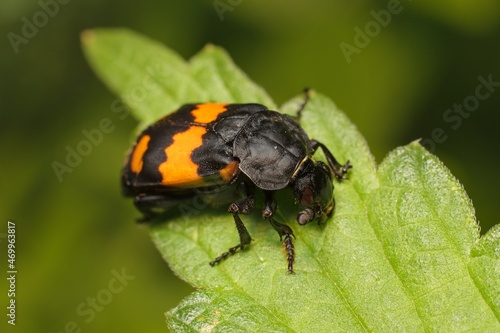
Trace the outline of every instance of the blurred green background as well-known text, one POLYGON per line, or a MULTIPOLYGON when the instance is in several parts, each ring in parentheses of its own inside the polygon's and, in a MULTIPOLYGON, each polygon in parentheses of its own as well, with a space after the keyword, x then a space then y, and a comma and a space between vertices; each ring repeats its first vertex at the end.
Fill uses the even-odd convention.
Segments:
MULTIPOLYGON (((110 109, 115 98, 92 72, 82 54, 79 37, 84 29, 96 27, 127 27, 159 40, 188 58, 210 42, 224 47, 242 69, 280 104, 301 92, 304 87, 312 87, 329 96, 345 111, 365 136, 378 162, 393 148, 419 138, 431 138, 434 130, 447 139, 429 148, 434 151, 460 180, 473 201, 483 232, 500 220, 498 210, 500 119, 500 87, 481 88, 483 100, 474 99, 480 76, 500 83, 500 4, 497 0, 453 1, 338 1, 326 0, 298 1, 231 0, 201 1, 133 1, 1 0, 0 19, 2 40, 0 56, 0 125, 1 173, 0 267, 6 272, 6 232, 8 219, 17 223, 17 332, 108 332, 166 332, 163 312, 173 307, 193 289, 175 277, 157 252, 144 229, 134 223, 137 214, 130 201, 120 196, 119 177, 122 161, 137 122, 131 117, 121 120, 110 109), (85 138, 82 131, 96 129, 103 118, 110 118, 114 127, 70 173, 65 173, 60 182, 51 166, 54 161, 65 163, 67 145, 74 148, 85 138), (446 110, 465 101, 473 111, 445 120, 446 110), (124 282, 113 279, 124 271, 129 279, 124 282), (31 22, 39 25, 30 31, 31 22)), ((2 305, 7 304, 6 279, 0 278, 2 305)), ((7 326, 3 306, 0 328, 7 326)))

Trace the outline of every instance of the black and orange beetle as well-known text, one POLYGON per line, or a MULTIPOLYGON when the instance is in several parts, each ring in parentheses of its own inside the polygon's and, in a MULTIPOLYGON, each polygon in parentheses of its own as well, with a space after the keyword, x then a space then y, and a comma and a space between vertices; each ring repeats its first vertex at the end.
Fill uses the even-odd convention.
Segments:
MULTIPOLYGON (((304 225, 316 219, 320 225, 331 215, 334 207, 333 188, 333 177, 343 179, 351 165, 349 161, 343 165, 338 162, 328 148, 318 141, 311 139, 292 117, 270 110, 259 104, 204 103, 183 105, 177 111, 162 118, 142 132, 126 161, 122 176, 123 193, 127 196, 134 197, 134 204, 143 214, 143 220, 149 220, 158 214, 200 194, 229 192, 232 198, 228 210, 233 216, 240 239, 239 243, 210 262, 213 266, 234 252, 250 244, 251 238, 239 215, 249 213, 255 205, 255 189, 263 190, 265 199, 262 215, 278 233, 284 244, 288 262, 288 271, 293 273, 294 249, 292 241, 293 231, 289 226, 276 221, 273 217, 277 206, 273 198, 274 192, 290 187, 297 202, 302 208, 296 219, 299 225, 304 225), (314 160, 313 155, 318 148, 322 148, 328 164, 314 160)), ((308 98, 297 113, 299 117, 308 98)))

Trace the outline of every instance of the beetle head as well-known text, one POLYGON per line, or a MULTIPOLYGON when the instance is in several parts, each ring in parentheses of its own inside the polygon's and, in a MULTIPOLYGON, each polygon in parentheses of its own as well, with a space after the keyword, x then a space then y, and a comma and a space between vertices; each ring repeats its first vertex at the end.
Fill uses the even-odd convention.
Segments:
POLYGON ((332 213, 334 207, 333 190, 333 172, 326 164, 320 161, 314 161, 307 156, 301 163, 296 171, 294 181, 292 185, 292 189, 296 200, 301 206, 304 209, 297 214, 297 222, 301 225, 307 224, 316 218, 318 219, 318 224, 323 224, 332 213))

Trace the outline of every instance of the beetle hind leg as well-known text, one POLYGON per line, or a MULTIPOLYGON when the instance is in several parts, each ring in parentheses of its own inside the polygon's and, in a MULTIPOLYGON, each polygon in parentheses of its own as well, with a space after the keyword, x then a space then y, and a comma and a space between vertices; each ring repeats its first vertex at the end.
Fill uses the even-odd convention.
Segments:
POLYGON ((304 98, 302 102, 299 106, 298 110, 297 110, 295 118, 300 122, 300 121, 302 117, 302 113, 305 108, 305 107, 309 101, 310 97, 310 90, 307 86, 303 91, 304 95, 304 98))
POLYGON ((142 217, 138 218, 136 222, 142 223, 151 222, 156 217, 165 211, 179 204, 183 200, 182 197, 175 197, 162 194, 154 195, 156 194, 151 194, 145 195, 141 194, 134 197, 134 204, 138 210, 142 213, 142 217))
POLYGON ((171 195, 166 193, 156 194, 140 194, 135 196, 134 200, 134 204, 137 209, 142 213, 142 217, 138 218, 137 222, 141 223, 145 223, 153 221, 156 217, 177 206, 186 200, 186 198, 190 198, 193 196, 191 192, 182 193, 171 195))
POLYGON ((250 235, 248 231, 243 222, 239 216, 238 213, 248 214, 254 206, 255 200, 253 194, 246 197, 235 202, 230 205, 228 211, 232 213, 239 236, 240 240, 240 243, 230 248, 225 252, 220 255, 210 262, 210 264, 212 267, 229 256, 235 253, 239 249, 243 250, 245 246, 250 244, 252 240, 250 235))

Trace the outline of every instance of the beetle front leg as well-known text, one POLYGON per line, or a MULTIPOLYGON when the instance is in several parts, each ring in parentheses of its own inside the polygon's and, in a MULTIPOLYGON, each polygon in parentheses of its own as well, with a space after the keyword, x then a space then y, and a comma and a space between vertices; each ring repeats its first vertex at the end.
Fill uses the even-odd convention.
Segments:
POLYGON ((277 231, 280 237, 280 241, 283 241, 284 250, 287 256, 288 266, 288 273, 294 273, 293 269, 293 265, 295 258, 295 253, 293 244, 292 237, 295 237, 292 230, 288 225, 277 222, 273 217, 274 213, 276 209, 276 205, 273 198, 273 191, 265 191, 265 203, 262 215, 263 215, 263 218, 268 220, 273 228, 277 231))
POLYGON ((240 243, 230 248, 212 261, 210 264, 212 267, 216 264, 229 256, 233 254, 239 249, 243 250, 245 246, 250 244, 252 239, 248 231, 237 213, 247 214, 251 211, 254 206, 255 200, 252 190, 247 190, 247 196, 244 198, 238 200, 230 205, 228 211, 232 213, 239 236, 240 240, 240 243))
POLYGON ((338 179, 346 179, 345 175, 352 166, 348 160, 343 166, 338 162, 330 151, 325 145, 318 141, 313 139, 310 142, 311 149, 315 152, 319 146, 321 148, 328 162, 328 164, 338 179))

